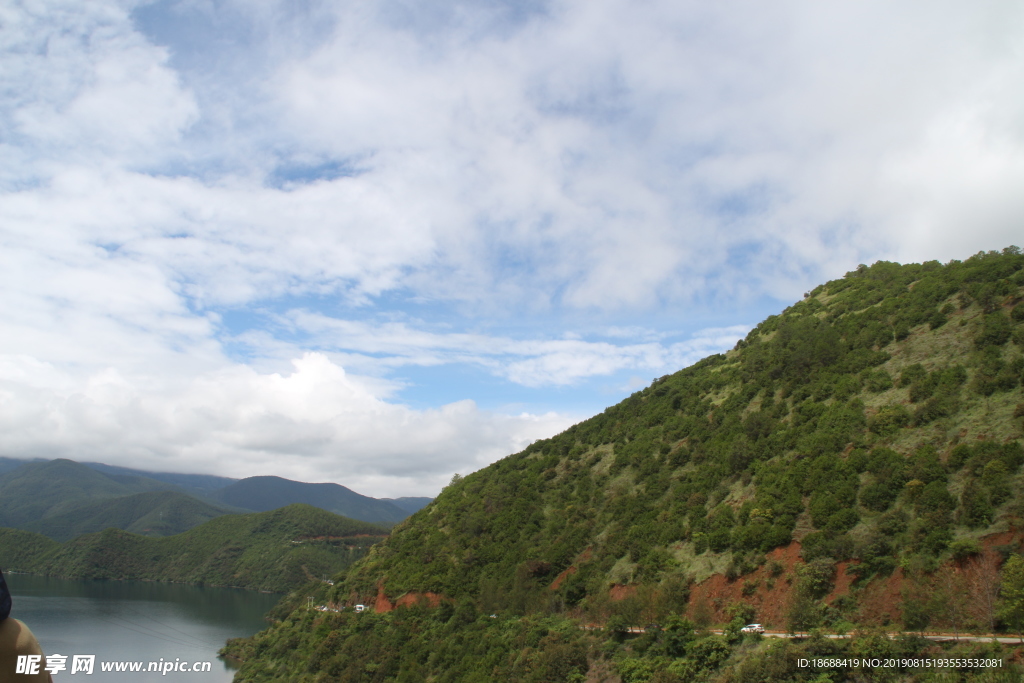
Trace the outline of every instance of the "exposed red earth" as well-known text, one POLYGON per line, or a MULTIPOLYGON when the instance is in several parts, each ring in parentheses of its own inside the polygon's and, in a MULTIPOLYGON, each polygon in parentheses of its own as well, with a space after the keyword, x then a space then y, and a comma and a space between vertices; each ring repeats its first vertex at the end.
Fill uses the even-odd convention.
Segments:
MULTIPOLYGON (((752 605, 756 611, 756 620, 770 629, 785 629, 786 615, 793 598, 798 568, 802 563, 800 542, 795 541, 768 552, 766 562, 755 571, 732 580, 719 573, 691 587, 688 613, 705 612, 715 624, 729 621, 728 607, 736 602, 752 605)), ((924 579, 923 590, 931 590, 935 582, 951 576, 968 594, 972 609, 977 611, 985 593, 997 585, 1001 557, 997 548, 1013 545, 1018 550, 1024 538, 1017 528, 981 538, 981 553, 959 561, 951 560, 924 579)), ((856 621, 862 625, 887 627, 902 624, 902 606, 909 579, 903 568, 897 567, 891 575, 873 580, 865 586, 858 597, 859 607, 856 621)), ((410 592, 390 598, 382 581, 377 587, 377 594, 370 602, 376 612, 389 612, 399 607, 421 605, 436 607, 450 598, 434 592, 410 592)), ((850 591, 856 575, 849 572, 857 561, 837 562, 833 589, 823 600, 829 604, 850 591)), ((612 584, 608 594, 614 602, 637 595, 638 586, 630 584, 612 584)), ((558 590, 567 578, 579 570, 573 565, 557 575, 548 588, 553 591, 558 590)), ((589 549, 580 556, 580 562, 586 561, 591 554, 589 549)))

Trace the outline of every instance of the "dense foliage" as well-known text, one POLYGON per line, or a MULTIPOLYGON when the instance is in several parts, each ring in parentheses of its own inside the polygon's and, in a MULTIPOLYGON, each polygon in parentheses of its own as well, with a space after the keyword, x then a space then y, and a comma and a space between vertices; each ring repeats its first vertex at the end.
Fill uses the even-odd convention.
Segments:
MULTIPOLYGON (((723 574, 733 583, 757 570, 764 588, 752 579, 743 588, 751 603, 776 579, 789 585, 785 628, 844 627, 900 621, 984 630, 1009 624, 997 615, 998 567, 980 561, 993 556, 999 562, 1020 547, 1013 533, 995 551, 985 539, 1024 515, 1018 475, 1024 456, 1021 446, 1024 362, 1024 256, 1013 247, 953 262, 902 265, 880 261, 813 290, 800 302, 761 323, 729 353, 712 356, 653 384, 600 414, 476 473, 454 480, 435 502, 398 526, 390 538, 345 574, 325 600, 336 605, 434 593, 483 612, 543 619, 548 614, 600 623, 638 624, 688 615, 696 621, 723 621, 726 605, 694 601, 691 587, 711 574, 723 574), (924 608, 873 613, 864 606, 873 586, 887 586, 894 573, 905 604, 924 608), (765 554, 794 542, 801 541, 802 565, 783 566, 765 554), (844 595, 827 599, 837 580, 836 563, 848 563, 854 582, 844 595), (960 596, 994 587, 980 612, 961 609, 960 596), (981 579, 967 587, 967 571, 941 573, 952 563, 972 563, 981 579)), ((351 680, 399 680, 400 670, 372 673, 341 643, 346 625, 326 626, 295 614, 272 635, 256 636, 245 672, 256 680, 282 663, 268 648, 282 638, 314 648, 331 638, 339 657, 363 676, 351 680)), ((338 673, 309 672, 309 680, 347 680, 338 673)), ((602 661, 603 649, 589 649, 588 662, 602 661)), ((628 681, 646 679, 615 664, 628 681)), ((750 657, 776 661, 777 649, 750 657)), ((438 668, 402 680, 443 675, 438 668)), ((419 647, 415 630, 407 647, 419 647)))
POLYGON ((26 571, 36 566, 46 556, 54 552, 60 547, 59 543, 47 537, 37 533, 16 529, 0 528, 0 569, 6 571, 12 569, 26 571))
POLYGON ((828 639, 819 631, 799 643, 741 634, 736 623, 717 635, 677 617, 638 636, 613 627, 583 629, 576 621, 557 615, 488 615, 477 611, 471 602, 433 607, 419 605, 384 614, 344 612, 333 613, 298 607, 258 638, 231 640, 221 653, 247 662, 234 680, 238 683, 270 682, 275 683, 393 681, 397 683, 489 683, 496 681, 539 683, 617 680, 626 683, 682 683, 711 680, 727 683, 836 683, 840 681, 926 683, 1018 683, 1024 670, 1013 661, 1014 648, 992 643, 936 643, 911 634, 892 639, 883 631, 863 631, 846 640, 828 639), (987 661, 985 666, 968 664, 960 667, 916 666, 911 662, 925 658, 987 661))
POLYGON ((333 575, 364 555, 368 547, 386 536, 386 531, 378 526, 345 518, 307 505, 293 505, 270 512, 221 516, 181 534, 160 538, 146 537, 111 528, 99 533, 84 535, 60 545, 40 535, 18 530, 0 529, 0 567, 69 578, 119 579, 139 579, 237 587, 283 592, 310 581, 333 575))

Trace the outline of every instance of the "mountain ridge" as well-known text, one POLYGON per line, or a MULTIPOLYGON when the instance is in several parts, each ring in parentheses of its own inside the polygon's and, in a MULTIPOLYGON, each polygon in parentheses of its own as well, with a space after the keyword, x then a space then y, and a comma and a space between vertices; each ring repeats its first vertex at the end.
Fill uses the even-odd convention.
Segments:
POLYGON ((81 535, 61 544, 34 532, 0 528, 0 562, 6 568, 45 575, 81 579, 150 580, 233 587, 282 592, 338 571, 363 555, 369 546, 387 536, 387 530, 380 526, 346 518, 308 505, 296 504, 270 511, 219 516, 179 534, 161 537, 144 536, 113 528, 81 535))
POLYGON ((79 506, 69 511, 22 524, 20 528, 41 533, 57 541, 65 541, 87 533, 94 533, 109 528, 116 528, 142 535, 167 536, 180 533, 220 515, 238 513, 234 509, 214 506, 181 492, 173 491, 139 492, 138 493, 99 501, 79 506))
MULTIPOLYGON (((741 648, 738 624, 759 619, 767 597, 789 584, 785 605, 770 618, 784 628, 881 628, 892 622, 964 628, 970 612, 958 604, 977 587, 968 580, 998 587, 1003 560, 1019 556, 1023 529, 1024 400, 1024 255, 1014 247, 957 261, 863 266, 816 289, 782 313, 765 319, 731 350, 664 377, 596 416, 450 484, 430 506, 397 525, 386 541, 320 592, 318 599, 341 605, 355 600, 383 607, 365 626, 347 617, 310 617, 297 604, 278 626, 228 648, 246 661, 237 678, 242 681, 307 681, 372 666, 397 680, 577 680, 615 671, 625 681, 727 680, 734 681, 807 680, 827 672, 796 669, 796 650, 787 645, 741 648), (444 660, 427 655, 433 638, 468 639, 474 631, 495 639, 495 659, 466 646, 448 646, 444 660), (705 588, 711 578, 736 587, 740 600, 716 606, 705 588), (709 624, 727 617, 735 629, 724 636, 688 635, 693 624, 709 624), (667 624, 630 645, 618 634, 645 623, 667 624), (579 624, 607 624, 610 641, 579 635, 579 624), (371 624, 380 638, 359 646, 349 638, 371 624), (417 606, 426 595, 440 596, 434 612, 417 606), (864 612, 878 594, 889 609, 864 612), (400 613, 386 610, 402 601, 413 606, 400 613), (488 614, 504 621, 491 628, 488 614)), ((983 614, 971 614, 972 629, 1001 624, 995 598, 983 614)))
POLYGON ((276 477, 251 477, 242 480, 204 475, 150 472, 99 463, 80 463, 67 459, 20 461, 4 457, 0 462, 0 526, 39 531, 57 540, 68 540, 70 534, 100 531, 107 526, 153 535, 174 534, 221 514, 267 511, 295 503, 310 504, 340 515, 373 523, 394 524, 430 502, 430 498, 377 499, 361 495, 337 484, 313 484, 276 477))
POLYGON ((256 476, 242 479, 212 493, 215 499, 238 507, 259 511, 265 511, 296 502, 310 504, 335 513, 358 519, 366 519, 372 517, 374 521, 395 523, 409 516, 407 512, 394 504, 358 494, 343 486, 332 483, 311 483, 299 482, 275 476, 256 476))

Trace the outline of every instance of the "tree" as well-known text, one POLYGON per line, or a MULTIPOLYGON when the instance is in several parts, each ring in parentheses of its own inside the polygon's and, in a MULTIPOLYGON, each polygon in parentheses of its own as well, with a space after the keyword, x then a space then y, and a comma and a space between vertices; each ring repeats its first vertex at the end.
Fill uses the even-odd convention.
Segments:
POLYGON ((1010 626, 1020 635, 1022 644, 1024 641, 1024 557, 1018 554, 1013 554, 1005 563, 1001 573, 1000 590, 1000 603, 998 612, 1001 619, 1010 626))
POLYGON ((936 607, 936 612, 943 614, 953 628, 956 640, 959 640, 959 632, 967 606, 967 587, 963 578, 955 566, 945 565, 935 574, 935 591, 933 599, 936 607))
POLYGON ((988 633, 994 632, 994 621, 999 591, 998 555, 994 553, 979 554, 967 562, 964 572, 967 579, 969 600, 967 604, 970 615, 974 621, 988 633))
POLYGON ((794 635, 807 631, 818 625, 820 618, 820 610, 816 601, 805 591, 798 590, 794 592, 786 617, 788 632, 794 635))
POLYGON ((697 627, 703 629, 708 627, 713 622, 713 613, 706 597, 702 596, 692 604, 690 611, 690 618, 697 627))
POLYGON ((923 635, 925 630, 930 623, 933 615, 929 588, 917 576, 917 580, 907 581, 902 591, 902 613, 904 628, 911 631, 920 631, 923 635))

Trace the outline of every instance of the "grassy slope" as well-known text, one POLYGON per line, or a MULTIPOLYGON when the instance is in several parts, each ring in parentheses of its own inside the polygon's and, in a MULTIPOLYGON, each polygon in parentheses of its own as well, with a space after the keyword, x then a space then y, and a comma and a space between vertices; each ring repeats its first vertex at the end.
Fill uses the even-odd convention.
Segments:
MULTIPOLYGON (((609 585, 622 584, 650 597, 661 619, 687 608, 688 581, 717 571, 740 577, 764 562, 765 552, 798 539, 827 586, 836 560, 857 562, 862 586, 889 575, 898 564, 934 569, 960 547, 956 543, 1007 528, 1024 513, 1019 483, 1024 325, 1024 257, 1011 250, 947 264, 876 264, 816 289, 809 297, 761 324, 730 353, 713 356, 670 376, 558 436, 538 443, 448 487, 432 505, 403 523, 324 598, 344 602, 352 596, 369 601, 382 592, 394 599, 406 593, 438 592, 474 609, 605 618, 620 612, 609 599, 609 585)), ((298 610, 274 631, 254 639, 244 680, 313 680, 317 674, 298 659, 264 654, 287 642, 313 657, 333 636, 298 610)), ((812 577, 803 573, 778 579, 806 583, 812 612, 827 619, 856 619, 857 589, 834 614, 812 599, 822 596, 812 577)), ((338 673, 361 661, 357 648, 345 646, 318 666, 338 673)), ((396 654, 394 674, 414 665, 396 654)), ((420 661, 427 673, 442 670, 420 661)), ((349 627, 338 622, 340 640, 349 627)))
POLYGON ((138 579, 235 586, 253 589, 284 591, 315 578, 336 573, 364 554, 367 547, 387 533, 378 526, 345 518, 305 505, 295 505, 268 512, 221 516, 181 534, 162 538, 150 538, 115 529, 84 535, 60 545, 47 545, 41 536, 17 530, 1 530, 0 563, 23 570, 72 578, 138 579))

